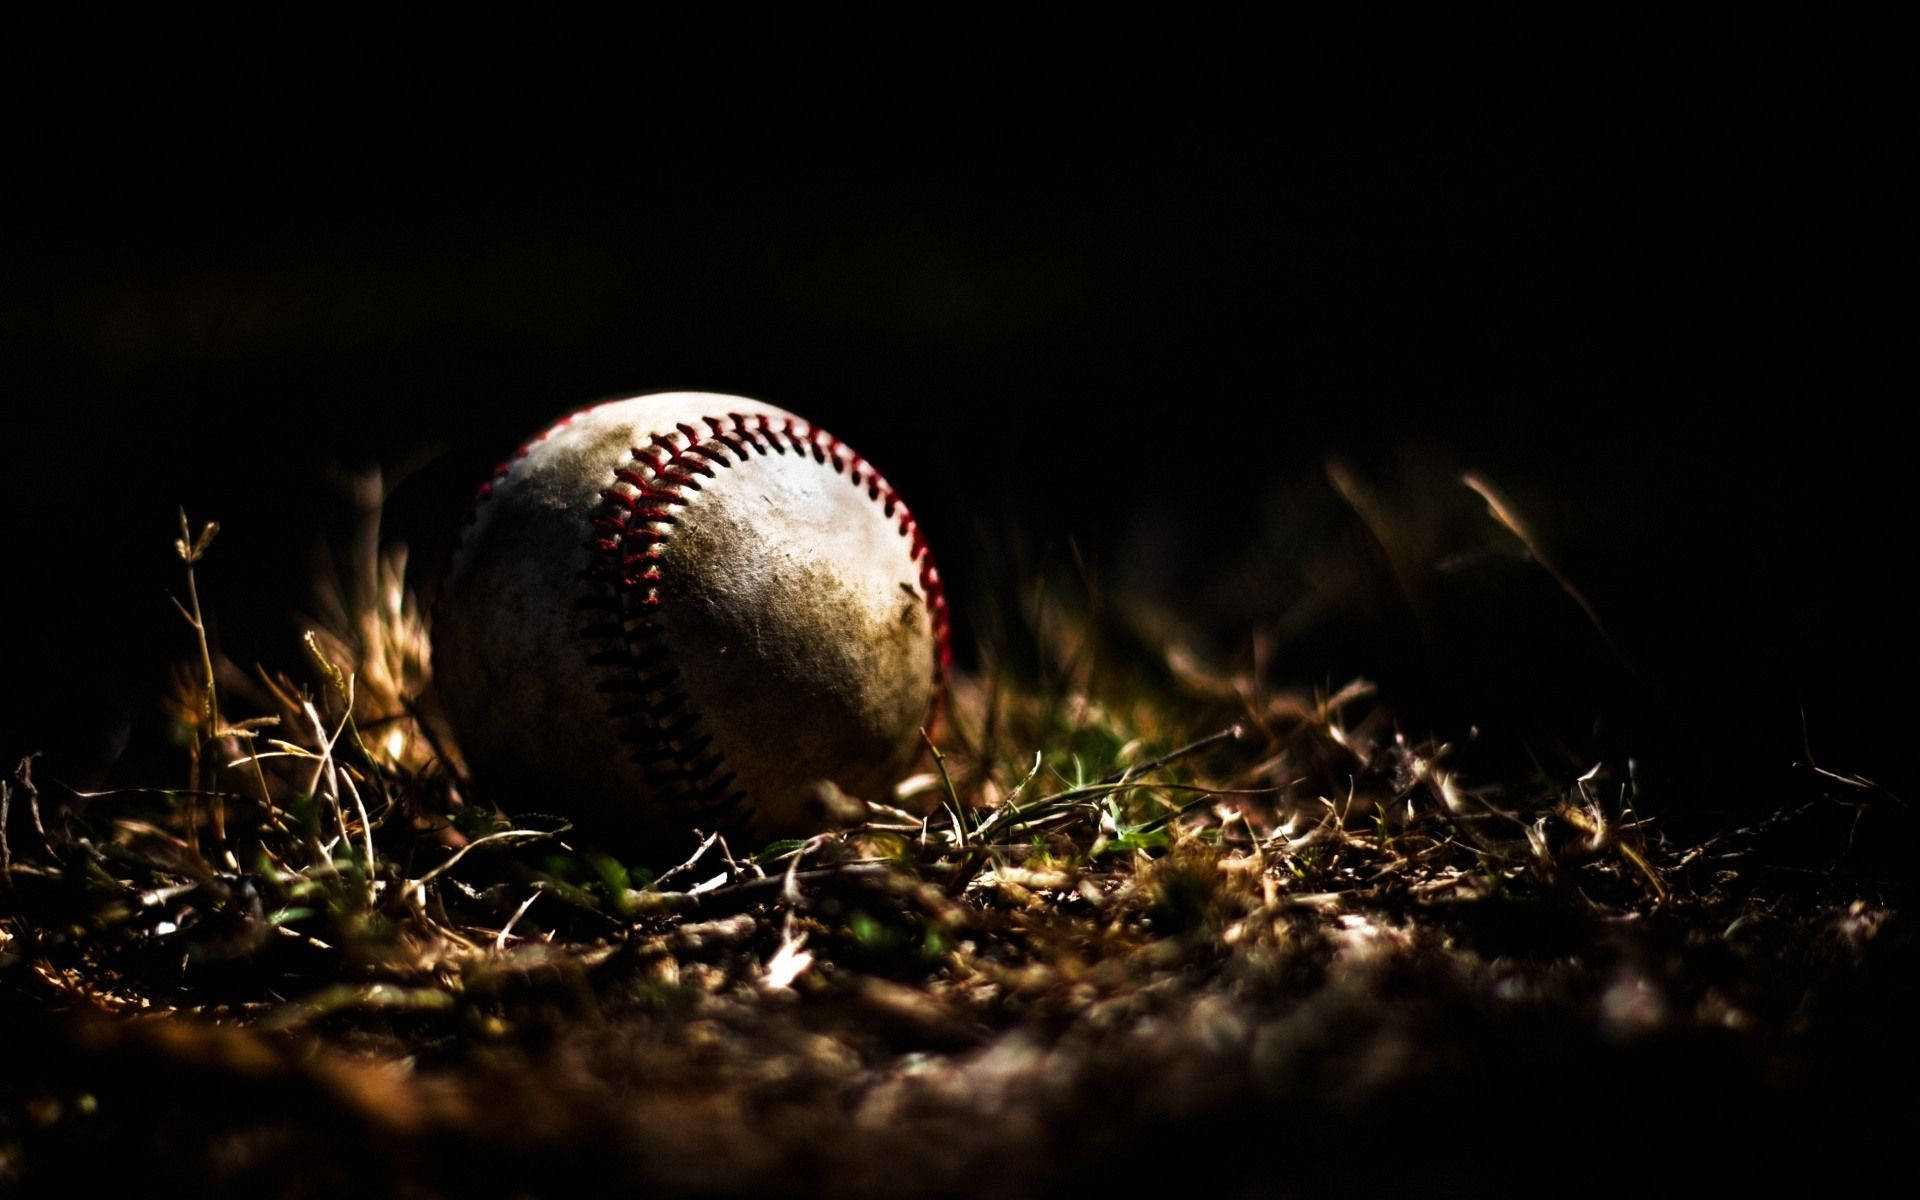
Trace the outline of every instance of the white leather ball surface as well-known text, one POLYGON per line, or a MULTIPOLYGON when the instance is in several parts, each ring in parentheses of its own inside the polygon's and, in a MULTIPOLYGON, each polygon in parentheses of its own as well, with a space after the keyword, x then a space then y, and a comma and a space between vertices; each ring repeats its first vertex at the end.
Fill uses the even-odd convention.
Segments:
POLYGON ((661 393, 605 403, 564 419, 528 444, 483 487, 440 593, 433 632, 436 687, 460 748, 483 793, 506 808, 561 813, 620 841, 671 854, 697 829, 765 839, 808 833, 823 779, 862 799, 883 799, 916 754, 934 704, 946 650, 946 606, 937 571, 913 518, 880 476, 838 440, 784 410, 746 398, 708 393, 661 393))

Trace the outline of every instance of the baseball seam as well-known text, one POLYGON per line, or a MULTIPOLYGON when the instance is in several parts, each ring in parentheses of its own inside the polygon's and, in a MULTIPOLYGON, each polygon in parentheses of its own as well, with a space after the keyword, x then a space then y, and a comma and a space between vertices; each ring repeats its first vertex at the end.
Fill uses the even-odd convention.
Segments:
POLYGON ((576 631, 586 640, 617 643, 617 648, 590 653, 586 662, 600 673, 599 691, 609 697, 605 710, 654 799, 701 812, 717 812, 724 826, 745 797, 686 694, 662 627, 664 549, 682 510, 716 473, 770 453, 807 455, 864 490, 907 539, 934 637, 933 683, 936 709, 950 658, 949 615, 943 585, 919 525, 899 496, 873 468, 831 434, 798 418, 730 413, 678 424, 673 431, 652 434, 648 445, 632 448, 605 489, 591 522, 597 532, 586 544, 590 558, 586 576, 598 587, 575 601, 579 611, 598 617, 576 631))
MULTIPOLYGON (((499 463, 475 492, 468 504, 462 524, 450 547, 442 575, 443 581, 450 578, 459 561, 460 555, 478 523, 481 505, 490 498, 497 486, 508 477, 516 466, 530 455, 535 449, 593 409, 587 408, 574 411, 560 418, 499 463)), ((444 593, 435 597, 436 626, 438 609, 445 598, 444 593)))

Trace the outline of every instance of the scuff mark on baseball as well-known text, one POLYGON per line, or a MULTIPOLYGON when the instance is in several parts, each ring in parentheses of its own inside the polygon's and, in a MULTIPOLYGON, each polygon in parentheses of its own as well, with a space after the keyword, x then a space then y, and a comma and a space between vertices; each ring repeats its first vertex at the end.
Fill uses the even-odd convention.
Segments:
POLYGON ((434 686, 476 783, 506 808, 561 813, 619 841, 666 855, 680 850, 693 830, 736 832, 760 840, 812 832, 822 780, 864 799, 883 799, 917 754, 940 690, 947 653, 947 612, 939 575, 915 518, 879 474, 839 440, 782 409, 747 398, 709 393, 661 393, 605 403, 563 420, 523 447, 482 489, 440 591, 434 629, 434 686))

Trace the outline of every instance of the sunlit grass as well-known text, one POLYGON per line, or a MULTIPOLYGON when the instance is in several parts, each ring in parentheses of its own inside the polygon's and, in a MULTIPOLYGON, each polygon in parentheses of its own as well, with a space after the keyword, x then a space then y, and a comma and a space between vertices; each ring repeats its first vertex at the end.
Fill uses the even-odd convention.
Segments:
POLYGON ((49 794, 23 766, 15 790, 35 808, 40 844, 10 851, 15 933, 64 988, 146 1006, 273 1014, 284 1004, 341 1011, 347 980, 377 1009, 421 987, 456 1000, 463 975, 512 963, 517 953, 589 955, 715 913, 751 912, 783 929, 764 978, 787 987, 808 970, 792 928, 825 895, 870 896, 919 911, 919 927, 893 934, 861 907, 835 932, 869 960, 879 948, 910 946, 920 967, 955 969, 951 931, 984 923, 1011 896, 1054 937, 1098 942, 1168 909, 1225 914, 1211 932, 1273 924, 1280 914, 1520 893, 1568 893, 1624 913, 1674 902, 1673 852, 1654 840, 1601 763, 1561 793, 1470 786, 1454 776, 1447 745, 1407 740, 1364 681, 1324 694, 1272 692, 1258 679, 1134 645, 1120 662, 1082 594, 1050 584, 1025 631, 1039 670, 1020 680, 990 646, 981 671, 956 675, 923 766, 894 796, 856 798, 864 819, 806 840, 740 847, 710 835, 689 860, 662 870, 578 839, 563 820, 476 805, 427 703, 431 630, 404 577, 404 550, 381 548, 372 504, 355 561, 328 589, 300 674, 240 669, 211 644, 195 567, 218 549, 217 526, 180 524, 185 664, 168 703, 186 759, 181 783, 82 795, 49 794), (1220 895, 1168 901, 1201 877, 1220 895))
MULTIPOLYGON (((430 702, 430 625, 371 506, 345 577, 332 583, 299 665, 243 668, 219 653, 196 568, 223 549, 214 526, 180 522, 181 664, 167 706, 181 754, 177 777, 81 795, 31 759, 0 784, 0 975, 10 995, 78 1021, 78 1055, 103 1046, 142 1062, 286 1080, 297 1124, 323 1102, 385 1138, 433 1137, 475 1148, 558 1146, 586 1161, 626 1162, 611 1126, 646 1144, 641 1176, 672 1186, 698 1176, 751 1194, 781 1180, 779 1163, 828 1155, 862 1194, 894 1195, 908 1177, 874 1146, 908 1154, 936 1193, 1032 1137, 1036 1118, 997 1091, 1011 1077, 1040 1097, 1070 1086, 1101 1103, 1103 1071, 1143 1094, 1208 1095, 1193 1071, 1251 1095, 1302 1098, 1278 1045, 1342 1043, 1339 1020, 1382 1023, 1335 1074, 1385 1094, 1411 1070, 1389 1054, 1402 1008, 1430 991, 1461 1012, 1553 1013, 1612 1045, 1670 1030, 1705 1030, 1774 1053, 1806 1027, 1809 988, 1885 941, 1891 910, 1861 895, 1789 893, 1758 854, 1817 801, 1682 844, 1646 814, 1629 765, 1603 761, 1568 777, 1474 778, 1447 739, 1409 736, 1373 685, 1277 689, 1250 666, 1215 666, 1116 623, 1080 579, 1048 580, 973 670, 956 674, 919 770, 890 796, 829 797, 843 825, 804 839, 740 846, 709 829, 686 860, 664 865, 581 839, 563 818, 480 803, 430 702)), ((93 1093, 23 1075, 18 1096, 0 1085, 0 1172, 17 1153, 7 1104, 56 1129, 93 1093)))

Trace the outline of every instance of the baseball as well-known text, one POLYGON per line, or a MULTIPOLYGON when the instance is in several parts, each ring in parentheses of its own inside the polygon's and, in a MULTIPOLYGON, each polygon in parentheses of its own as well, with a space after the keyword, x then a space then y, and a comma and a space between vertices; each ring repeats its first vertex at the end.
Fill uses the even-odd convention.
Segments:
POLYGON ((881 799, 914 759, 940 687, 947 651, 947 613, 939 574, 913 515, 871 465, 827 432, 780 408, 739 396, 664 392, 608 402, 565 418, 529 442, 482 487, 443 584, 433 629, 435 687, 476 786, 504 809, 561 813, 616 841, 671 854, 697 829, 767 839, 818 831, 818 785, 829 780, 856 798, 881 799))

